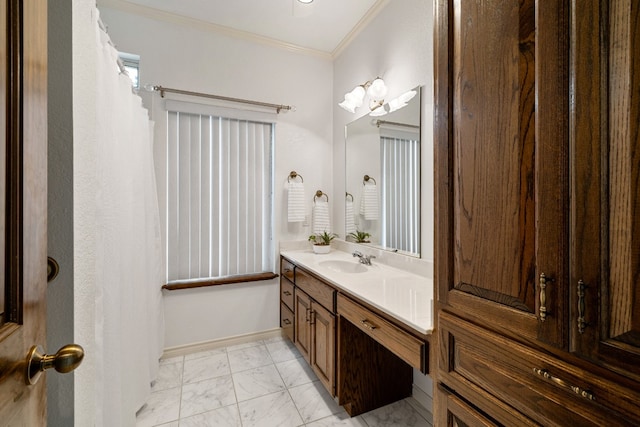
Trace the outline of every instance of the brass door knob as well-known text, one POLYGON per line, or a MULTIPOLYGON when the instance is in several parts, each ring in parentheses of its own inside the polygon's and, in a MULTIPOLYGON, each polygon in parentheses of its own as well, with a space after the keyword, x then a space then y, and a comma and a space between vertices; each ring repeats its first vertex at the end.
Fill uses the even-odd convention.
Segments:
POLYGON ((28 353, 26 360, 26 373, 25 380, 27 385, 34 385, 39 379, 41 373, 48 369, 53 368, 58 372, 63 373, 67 373, 76 369, 81 363, 84 356, 84 350, 80 345, 74 344, 70 344, 62 347, 53 355, 42 354, 43 350, 41 346, 33 346, 28 353))

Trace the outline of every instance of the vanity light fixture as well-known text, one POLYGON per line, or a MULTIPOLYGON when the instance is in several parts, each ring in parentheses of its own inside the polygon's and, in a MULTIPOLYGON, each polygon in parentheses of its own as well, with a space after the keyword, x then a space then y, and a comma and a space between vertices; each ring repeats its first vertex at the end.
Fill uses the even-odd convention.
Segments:
POLYGON ((313 2, 313 0, 298 0, 299 2, 304 4, 308 4, 313 2))
POLYGON ((361 85, 357 86, 351 91, 345 94, 344 100, 338 105, 347 111, 354 113, 356 108, 359 108, 364 102, 365 95, 369 95, 369 109, 373 112, 377 110, 384 111, 384 98, 388 91, 388 89, 382 78, 379 77, 371 81, 368 81, 361 85))

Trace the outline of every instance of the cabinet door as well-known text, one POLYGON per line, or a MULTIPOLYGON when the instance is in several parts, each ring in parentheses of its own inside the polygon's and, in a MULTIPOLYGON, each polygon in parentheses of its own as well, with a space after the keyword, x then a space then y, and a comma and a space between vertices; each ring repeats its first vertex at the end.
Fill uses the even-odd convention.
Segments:
POLYGON ((435 99, 436 191, 436 277, 440 307, 506 333, 530 339, 540 339, 560 347, 566 346, 566 303, 568 203, 567 193, 568 99, 568 6, 565 1, 504 0, 468 1, 438 0, 436 11, 435 99), (538 287, 542 273, 547 277, 543 293, 538 287))
POLYGON ((330 392, 333 396, 336 393, 334 388, 335 382, 335 316, 317 303, 312 302, 312 312, 311 316, 312 328, 312 350, 311 365, 320 380, 330 392))
POLYGON ((571 274, 572 318, 571 325, 573 350, 591 360, 640 381, 640 55, 640 3, 636 1, 582 2, 573 23, 576 59, 573 85, 575 89, 575 104, 572 111, 575 127, 572 133, 572 253, 571 274))
POLYGON ((309 296, 299 289, 297 287, 294 292, 295 298, 295 323, 294 327, 295 339, 295 344, 305 359, 309 362, 311 353, 311 326, 310 322, 311 312, 311 300, 309 296))

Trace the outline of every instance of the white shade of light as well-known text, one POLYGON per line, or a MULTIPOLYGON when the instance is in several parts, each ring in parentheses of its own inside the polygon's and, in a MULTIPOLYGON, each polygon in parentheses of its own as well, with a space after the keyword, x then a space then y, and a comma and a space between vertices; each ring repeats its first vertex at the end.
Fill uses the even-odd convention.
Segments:
POLYGON ((375 100, 383 100, 387 94, 388 90, 384 82, 381 78, 376 78, 371 84, 368 89, 369 96, 375 100))
POLYGON ((313 2, 313 0, 298 0, 299 2, 304 4, 308 4, 313 2))
POLYGON ((339 106, 348 111, 354 113, 356 108, 358 108, 362 105, 365 94, 365 89, 361 86, 357 86, 351 91, 345 94, 344 101, 339 104, 339 106))

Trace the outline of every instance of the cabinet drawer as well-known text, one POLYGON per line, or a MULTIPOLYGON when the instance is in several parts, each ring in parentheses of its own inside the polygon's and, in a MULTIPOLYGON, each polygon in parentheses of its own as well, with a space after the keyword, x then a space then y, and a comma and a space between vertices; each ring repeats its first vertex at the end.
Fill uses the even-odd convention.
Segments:
POLYGON ((292 311, 282 302, 280 305, 280 325, 283 330, 288 338, 293 342, 294 340, 294 315, 292 311))
POLYGON ((420 340, 373 313, 361 305, 353 301, 341 294, 337 296, 337 311, 339 315, 345 318, 361 330, 395 354, 413 367, 424 372, 426 371, 425 355, 426 349, 426 343, 420 340))
POLYGON ((331 312, 335 314, 335 289, 323 282, 317 279, 298 267, 297 266, 295 276, 295 285, 301 289, 312 298, 331 312))
POLYGON ((281 280, 280 287, 280 298, 283 303, 286 304, 289 309, 292 310, 294 309, 294 285, 286 280, 281 280))
POLYGON ((294 274, 295 268, 294 264, 293 264, 286 259, 281 257, 281 275, 282 277, 286 277, 288 279, 293 283, 294 283, 294 274))
MULTIPOLYGON (((438 376, 440 380, 462 396, 475 402, 486 412, 496 419, 495 412, 488 407, 482 407, 482 402, 486 403, 495 397, 540 424, 547 426, 579 425, 584 426, 621 425, 637 425, 639 415, 629 411, 625 417, 610 411, 637 405, 638 394, 623 390, 613 382, 606 380, 545 353, 540 352, 446 313, 439 313, 439 340, 441 346, 438 376)), ((497 420, 504 424, 504 420, 497 420)))

